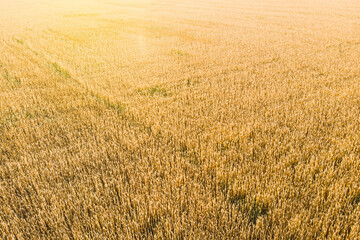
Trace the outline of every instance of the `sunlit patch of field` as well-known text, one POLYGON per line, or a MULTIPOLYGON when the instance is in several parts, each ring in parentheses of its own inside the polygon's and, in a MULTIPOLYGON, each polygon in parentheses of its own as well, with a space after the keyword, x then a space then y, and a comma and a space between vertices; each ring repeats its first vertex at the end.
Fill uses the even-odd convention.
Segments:
POLYGON ((239 239, 358 239, 360 234, 360 5, 358 1, 225 0, 178 1, 143 0, 127 1, 103 0, 60 1, 26 0, 0 1, 0 239, 9 239, 239 239))

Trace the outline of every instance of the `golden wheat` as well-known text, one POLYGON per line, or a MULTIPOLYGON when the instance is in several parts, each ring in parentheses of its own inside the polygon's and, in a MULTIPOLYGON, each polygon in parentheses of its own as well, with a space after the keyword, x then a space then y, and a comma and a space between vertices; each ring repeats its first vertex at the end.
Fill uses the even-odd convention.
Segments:
POLYGON ((281 0, 171 1, 149 0, 119 1, 106 0, 50 1, 33 0, 0 1, 0 239, 301 239, 360 239, 360 33, 359 2, 334 0, 299 1, 281 0))

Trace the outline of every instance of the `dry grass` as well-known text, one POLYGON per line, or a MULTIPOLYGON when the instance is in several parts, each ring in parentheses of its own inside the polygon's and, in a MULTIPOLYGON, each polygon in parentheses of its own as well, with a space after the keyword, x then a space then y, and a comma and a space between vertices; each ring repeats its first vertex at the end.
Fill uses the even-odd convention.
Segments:
POLYGON ((0 239, 7 239, 317 239, 360 239, 360 22, 358 1, 289 1, 283 0, 249 1, 178 1, 141 0, 131 1, 96 0, 72 1, 0 1, 0 239))

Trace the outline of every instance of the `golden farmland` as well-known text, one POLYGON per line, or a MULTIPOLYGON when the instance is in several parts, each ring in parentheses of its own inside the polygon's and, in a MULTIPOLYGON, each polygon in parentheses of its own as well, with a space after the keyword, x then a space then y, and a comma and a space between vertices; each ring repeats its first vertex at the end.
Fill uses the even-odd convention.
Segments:
POLYGON ((360 239, 360 3, 356 1, 227 0, 171 1, 151 0, 120 1, 112 0, 18 0, 10 1, 0 0, 0 239, 318 239, 360 239))

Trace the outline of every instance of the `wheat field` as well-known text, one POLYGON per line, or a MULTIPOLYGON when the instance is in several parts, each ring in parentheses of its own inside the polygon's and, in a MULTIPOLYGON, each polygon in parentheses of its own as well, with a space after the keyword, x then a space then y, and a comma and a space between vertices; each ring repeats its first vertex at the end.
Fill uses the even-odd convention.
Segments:
POLYGON ((360 2, 356 0, 223 0, 72 0, 0 0, 0 239, 360 239, 360 2))

